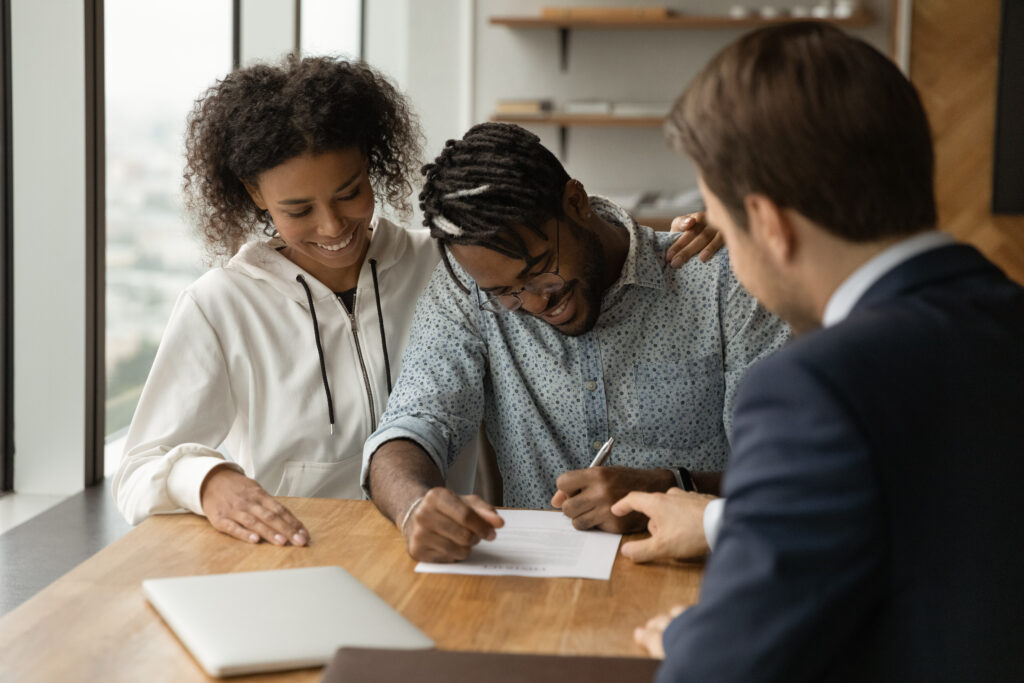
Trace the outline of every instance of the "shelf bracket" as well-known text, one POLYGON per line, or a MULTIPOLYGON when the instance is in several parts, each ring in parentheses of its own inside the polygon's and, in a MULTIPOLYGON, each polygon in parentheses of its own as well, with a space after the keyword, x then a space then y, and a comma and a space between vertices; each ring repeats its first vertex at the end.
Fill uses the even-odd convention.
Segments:
POLYGON ((564 26, 559 28, 560 40, 560 63, 561 71, 565 73, 568 69, 568 57, 569 47, 570 29, 564 26))
POLYGON ((568 135, 568 125, 563 124, 559 126, 559 157, 563 164, 567 161, 568 135))

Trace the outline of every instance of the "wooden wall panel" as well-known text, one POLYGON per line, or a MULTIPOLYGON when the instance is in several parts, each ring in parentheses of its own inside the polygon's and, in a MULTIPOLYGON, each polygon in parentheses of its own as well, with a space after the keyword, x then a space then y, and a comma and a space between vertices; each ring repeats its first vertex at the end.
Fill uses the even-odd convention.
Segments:
POLYGON ((1024 283, 1024 216, 993 215, 990 211, 1000 15, 1000 0, 913 0, 910 76, 920 93, 931 123, 936 153, 936 186, 940 227, 952 233, 960 240, 974 245, 1018 282, 1024 283))

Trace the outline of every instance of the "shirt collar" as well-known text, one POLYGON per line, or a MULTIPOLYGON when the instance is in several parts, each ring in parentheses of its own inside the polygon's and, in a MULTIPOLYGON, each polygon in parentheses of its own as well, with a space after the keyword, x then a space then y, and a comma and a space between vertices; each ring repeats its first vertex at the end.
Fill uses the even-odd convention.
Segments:
POLYGON ((868 289, 886 274, 913 257, 925 252, 953 243, 953 239, 949 234, 934 230, 930 230, 903 240, 879 253, 857 269, 841 283, 831 296, 825 308, 822 323, 825 328, 838 323, 848 316, 850 312, 868 289))
POLYGON ((630 238, 628 251, 619 276, 611 286, 605 295, 627 285, 635 285, 663 290, 665 286, 663 271, 664 265, 652 243, 651 235, 640 228, 634 219, 625 209, 608 199, 594 194, 590 199, 590 204, 595 213, 608 222, 626 229, 630 238))

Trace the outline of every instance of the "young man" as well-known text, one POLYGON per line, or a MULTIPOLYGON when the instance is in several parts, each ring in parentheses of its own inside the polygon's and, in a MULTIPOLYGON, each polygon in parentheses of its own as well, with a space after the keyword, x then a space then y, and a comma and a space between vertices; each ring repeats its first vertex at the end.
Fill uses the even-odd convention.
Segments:
MULTIPOLYGON (((1015 532, 1024 467, 1024 291, 974 250, 934 230, 933 157, 927 120, 914 89, 890 61, 871 47, 826 25, 805 23, 759 30, 725 49, 692 83, 669 115, 681 148, 697 162, 710 223, 724 234, 735 273, 747 289, 804 335, 750 371, 738 393, 722 526, 703 581, 700 602, 677 616, 654 619, 636 635, 652 653, 666 655, 657 681, 941 680, 970 681, 1018 680, 1024 670, 1024 549, 1015 532)), ((692 531, 700 499, 656 497, 660 553, 684 547, 686 534, 660 533, 677 515, 692 531)), ((617 512, 647 508, 649 497, 616 508, 617 512)))
POLYGON ((607 200, 588 196, 579 180, 570 179, 559 161, 528 131, 509 124, 481 124, 447 147, 427 169, 421 205, 448 268, 438 270, 420 299, 401 373, 380 426, 364 448, 364 482, 377 506, 403 530, 412 557, 437 561, 463 559, 478 540, 492 537, 501 518, 479 498, 457 496, 443 487, 446 468, 483 418, 501 471, 505 505, 516 507, 560 507, 578 529, 639 530, 646 522, 640 515, 622 518, 610 514, 610 505, 630 490, 663 491, 678 484, 714 492, 729 451, 727 436, 734 389, 746 368, 789 338, 786 326, 760 308, 733 278, 724 255, 676 269, 666 264, 666 249, 675 236, 637 226, 627 213, 607 200), (587 468, 609 436, 616 440, 607 466, 587 468))

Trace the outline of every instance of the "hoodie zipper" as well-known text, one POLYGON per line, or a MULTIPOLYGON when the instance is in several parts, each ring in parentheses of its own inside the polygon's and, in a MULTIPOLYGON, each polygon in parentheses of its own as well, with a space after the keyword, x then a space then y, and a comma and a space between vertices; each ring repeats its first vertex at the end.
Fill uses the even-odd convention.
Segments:
POLYGON ((361 350, 361 346, 359 340, 357 320, 354 313, 348 313, 358 358, 361 367, 371 418, 371 431, 376 428, 377 423, 369 378, 361 350))

